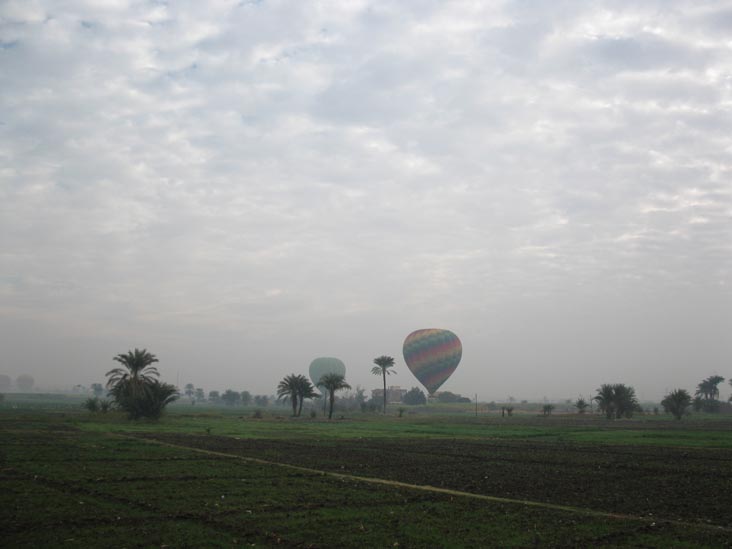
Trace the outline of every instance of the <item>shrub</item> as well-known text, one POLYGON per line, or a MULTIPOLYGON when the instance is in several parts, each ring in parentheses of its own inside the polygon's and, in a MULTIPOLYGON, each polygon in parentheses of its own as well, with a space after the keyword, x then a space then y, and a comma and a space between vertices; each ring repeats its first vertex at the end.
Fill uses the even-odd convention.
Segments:
POLYGON ((437 396, 437 400, 442 403, 455 403, 460 401, 461 396, 448 391, 443 391, 437 396))
POLYGON ((82 406, 82 407, 90 412, 95 412, 99 411, 99 399, 95 397, 91 397, 86 399, 82 406))
POLYGON ((642 412, 642 408, 640 407, 633 387, 627 386, 623 384, 603 384, 597 391, 597 396, 593 397, 598 404, 600 411, 604 413, 608 419, 623 418, 621 417, 631 418, 635 412, 642 412))
POLYGON ((220 398, 227 406, 232 406, 238 403, 241 399, 241 395, 239 392, 228 389, 222 394, 220 398))
POLYGON ((131 419, 147 418, 152 419, 158 419, 167 405, 178 398, 178 391, 173 385, 153 380, 140 384, 128 379, 118 383, 110 390, 110 394, 119 408, 126 412, 131 419))
POLYGON ((671 413, 678 421, 686 414, 688 409, 692 402, 692 398, 690 394, 683 389, 676 389, 664 397, 661 404, 667 413, 671 413))
POLYGON ((416 387, 412 387, 408 392, 404 394, 403 400, 404 404, 411 405, 422 405, 426 404, 427 400, 425 395, 423 391, 416 387))

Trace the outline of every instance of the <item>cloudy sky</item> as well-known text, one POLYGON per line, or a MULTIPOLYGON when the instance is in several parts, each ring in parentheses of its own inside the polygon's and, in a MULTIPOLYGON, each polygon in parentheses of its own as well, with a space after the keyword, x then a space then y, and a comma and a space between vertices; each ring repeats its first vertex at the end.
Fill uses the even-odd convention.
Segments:
POLYGON ((691 389, 708 374, 732 377, 732 4, 728 1, 413 1, 71 1, 2 0, 0 12, 0 374, 34 374, 38 386, 59 387, 102 381, 116 353, 143 346, 158 355, 164 379, 205 388, 272 393, 283 374, 306 372, 311 359, 323 355, 343 358, 351 385, 379 386, 370 369, 372 358, 386 353, 397 358, 396 385, 417 385, 402 359, 401 343, 413 329, 433 327, 451 328, 464 342, 463 362, 443 388, 489 399, 586 397, 602 382, 633 384, 642 398, 657 398, 676 386, 691 389))

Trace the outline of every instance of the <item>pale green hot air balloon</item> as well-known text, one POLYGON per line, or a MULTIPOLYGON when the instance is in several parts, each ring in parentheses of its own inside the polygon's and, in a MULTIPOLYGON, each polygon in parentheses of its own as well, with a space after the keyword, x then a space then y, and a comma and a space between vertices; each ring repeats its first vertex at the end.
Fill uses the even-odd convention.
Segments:
POLYGON ((309 368, 309 375, 313 384, 317 387, 319 382, 323 375, 333 373, 346 377, 346 368, 344 363, 340 359, 332 357, 319 357, 312 361, 309 368))
POLYGON ((322 394, 325 406, 327 398, 327 393, 322 387, 318 386, 319 381, 324 375, 333 373, 343 376, 345 379, 346 372, 346 368, 344 363, 340 359, 332 357, 319 357, 312 361, 309 368, 309 375, 313 384, 322 394))

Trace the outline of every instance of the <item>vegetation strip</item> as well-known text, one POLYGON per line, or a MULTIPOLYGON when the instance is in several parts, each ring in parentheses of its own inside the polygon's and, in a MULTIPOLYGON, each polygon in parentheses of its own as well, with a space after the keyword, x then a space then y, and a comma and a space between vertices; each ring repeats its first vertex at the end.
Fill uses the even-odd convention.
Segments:
POLYGON ((344 473, 339 473, 256 458, 221 452, 162 441, 154 438, 145 438, 119 433, 109 433, 112 435, 174 448, 182 449, 215 456, 238 459, 247 462, 278 467, 345 480, 384 485, 408 489, 416 490, 497 503, 519 505, 560 511, 594 517, 636 521, 651 524, 663 523, 687 527, 693 527, 716 531, 732 532, 732 528, 723 526, 650 517, 607 512, 578 507, 535 501, 492 496, 426 485, 420 485, 373 477, 366 477, 344 473))

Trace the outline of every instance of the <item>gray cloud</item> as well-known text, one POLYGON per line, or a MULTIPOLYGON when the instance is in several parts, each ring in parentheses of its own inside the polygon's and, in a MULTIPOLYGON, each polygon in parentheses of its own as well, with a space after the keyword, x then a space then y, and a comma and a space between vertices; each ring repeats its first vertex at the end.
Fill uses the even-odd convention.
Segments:
MULTIPOLYGON (((97 382, 116 352, 145 345, 161 356, 163 373, 210 388, 233 386, 269 393, 283 374, 304 370, 315 355, 337 355, 345 359, 352 384, 374 385, 367 368, 373 357, 385 353, 400 357, 401 340, 414 328, 450 327, 464 339, 464 361, 446 388, 485 396, 574 397, 610 380, 634 384, 642 396, 658 398, 667 387, 691 387, 713 371, 729 377, 732 228, 729 8, 725 3, 665 2, 415 3, 149 2, 10 2, 0 6, 0 315, 5 353, 1 370, 13 375, 28 371, 50 386, 97 382)), ((403 365, 395 383, 416 385, 403 365)))

